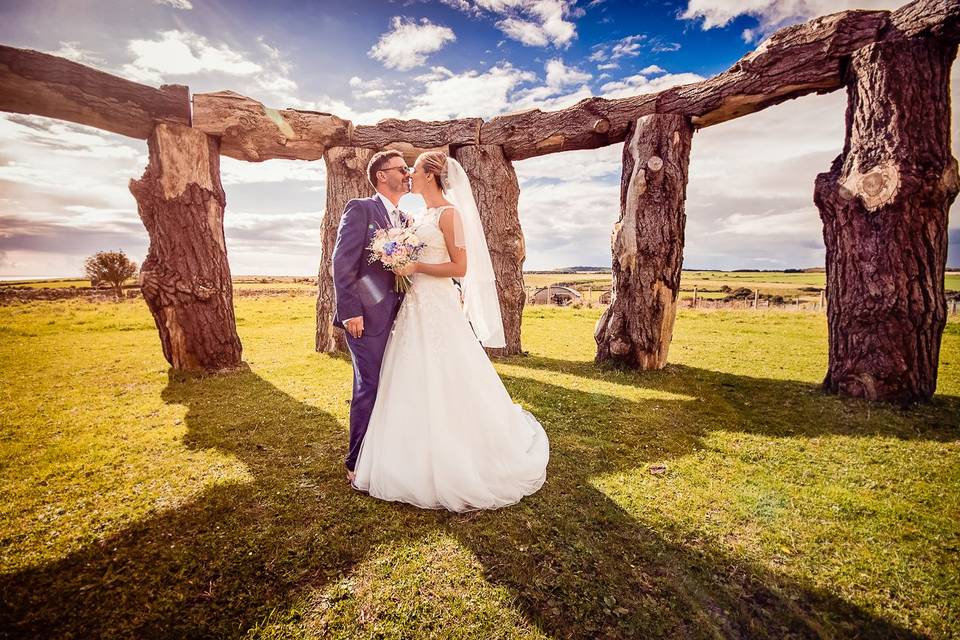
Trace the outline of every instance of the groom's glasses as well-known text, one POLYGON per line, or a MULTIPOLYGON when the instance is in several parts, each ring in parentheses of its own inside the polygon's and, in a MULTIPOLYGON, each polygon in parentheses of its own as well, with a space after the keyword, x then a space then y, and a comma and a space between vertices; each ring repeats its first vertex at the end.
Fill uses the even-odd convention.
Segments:
POLYGON ((385 172, 388 171, 397 169, 402 171, 404 174, 408 174, 412 171, 409 167, 405 166, 394 166, 396 167, 391 167, 384 169, 380 170, 385 172))

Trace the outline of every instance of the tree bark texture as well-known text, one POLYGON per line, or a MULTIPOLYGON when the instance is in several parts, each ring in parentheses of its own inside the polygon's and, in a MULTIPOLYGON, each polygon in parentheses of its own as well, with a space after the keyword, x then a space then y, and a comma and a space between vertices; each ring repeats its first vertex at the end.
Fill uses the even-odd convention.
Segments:
POLYGON ((497 145, 460 146, 453 154, 470 178, 473 193, 481 217, 495 275, 506 343, 505 348, 487 349, 488 354, 495 356, 514 355, 521 353, 521 320, 526 296, 523 281, 523 263, 525 259, 525 245, 518 213, 519 184, 512 164, 497 145))
POLYGON ((238 366, 241 362, 241 344, 237 334, 232 299, 232 281, 226 253, 223 225, 225 195, 220 179, 217 140, 198 130, 179 125, 159 124, 148 139, 149 163, 141 180, 130 179, 129 188, 137 201, 139 215, 150 235, 149 253, 141 267, 140 279, 141 289, 158 329, 165 358, 174 369, 215 371, 238 366))
POLYGON ((310 160, 319 160, 327 147, 348 145, 353 129, 352 123, 331 114, 293 109, 271 109, 252 99, 232 91, 222 91, 214 93, 194 94, 193 99, 193 126, 209 134, 220 137, 220 153, 237 159, 257 162, 276 158, 310 160))
POLYGON ((686 215, 684 205, 693 128, 687 116, 656 114, 640 117, 628 133, 623 152, 623 171, 621 183, 621 215, 612 233, 613 275, 611 303, 598 322, 595 337, 597 344, 596 361, 613 363, 638 369, 660 369, 666 364, 673 328, 679 291, 686 215))
POLYGON ((814 198, 821 217, 826 250, 829 345, 828 369, 823 385, 826 390, 846 395, 903 404, 930 399, 935 390, 941 338, 946 318, 944 278, 946 260, 948 211, 958 192, 957 160, 951 155, 949 76, 958 45, 926 37, 872 44, 853 54, 848 73, 848 98, 845 146, 828 171, 817 176, 814 198))
POLYGON ((375 150, 352 147, 334 147, 328 149, 324 157, 327 171, 326 188, 326 205, 321 228, 322 246, 321 263, 318 276, 318 295, 316 307, 316 332, 315 349, 319 352, 348 352, 344 332, 332 324, 335 301, 332 258, 338 228, 345 205, 351 199, 371 196, 375 192, 367 178, 366 169, 375 150))
POLYGON ((159 89, 127 80, 60 57, 31 50, 0 45, 0 111, 39 115, 74 122, 141 139, 147 139, 157 122, 191 125, 190 101, 187 87, 182 85, 162 85, 159 89))
POLYGON ((478 144, 482 118, 468 118, 445 121, 433 121, 386 119, 380 121, 375 125, 359 125, 354 128, 351 143, 355 146, 379 150, 385 148, 392 143, 403 142, 420 149, 430 149, 440 147, 478 144))

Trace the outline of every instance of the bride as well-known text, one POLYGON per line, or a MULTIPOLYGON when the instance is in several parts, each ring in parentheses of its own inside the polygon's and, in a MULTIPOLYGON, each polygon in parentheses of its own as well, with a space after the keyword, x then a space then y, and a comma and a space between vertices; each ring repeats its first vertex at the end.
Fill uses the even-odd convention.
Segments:
POLYGON ((421 507, 459 512, 508 506, 537 491, 545 481, 549 450, 548 436, 534 416, 513 402, 482 347, 504 347, 505 341, 492 267, 481 222, 468 179, 460 163, 438 151, 421 154, 413 167, 411 191, 422 195, 428 207, 414 224, 414 231, 425 246, 419 261, 397 272, 411 277, 412 283, 404 298, 385 349, 378 393, 356 465, 352 487, 384 500, 401 501, 421 507), (463 305, 452 280, 462 277, 463 305))

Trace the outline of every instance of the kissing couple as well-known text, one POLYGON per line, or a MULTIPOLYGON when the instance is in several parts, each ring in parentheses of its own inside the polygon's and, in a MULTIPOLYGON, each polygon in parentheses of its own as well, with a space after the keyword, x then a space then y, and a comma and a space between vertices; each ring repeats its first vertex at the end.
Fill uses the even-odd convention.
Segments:
POLYGON ((384 500, 404 502, 423 508, 460 512, 503 507, 537 491, 545 481, 549 452, 548 437, 538 420, 512 400, 482 347, 505 347, 504 333, 494 275, 481 220, 467 176, 459 162, 439 151, 420 154, 411 170, 398 150, 376 152, 367 166, 367 176, 376 193, 371 197, 349 200, 340 221, 332 258, 335 295, 334 325, 345 330, 355 375, 350 410, 349 447, 345 462, 348 480, 355 489, 384 500), (416 261, 389 270, 371 254, 377 231, 399 227, 410 230, 423 246, 416 261), (415 218, 398 210, 398 202, 407 191, 423 196, 427 208, 415 218), (396 278, 410 278, 406 293, 397 292, 396 278), (462 298, 454 282, 461 278, 462 298))

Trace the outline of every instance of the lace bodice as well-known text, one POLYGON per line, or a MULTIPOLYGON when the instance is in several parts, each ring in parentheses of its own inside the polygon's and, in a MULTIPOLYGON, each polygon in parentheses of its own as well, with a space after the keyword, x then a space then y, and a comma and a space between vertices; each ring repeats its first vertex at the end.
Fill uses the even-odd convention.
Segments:
POLYGON ((445 207, 438 208, 427 208, 421 216, 415 221, 413 229, 420 241, 426 244, 421 254, 420 261, 429 264, 449 263, 450 259, 443 233, 439 226, 439 218, 445 207))

